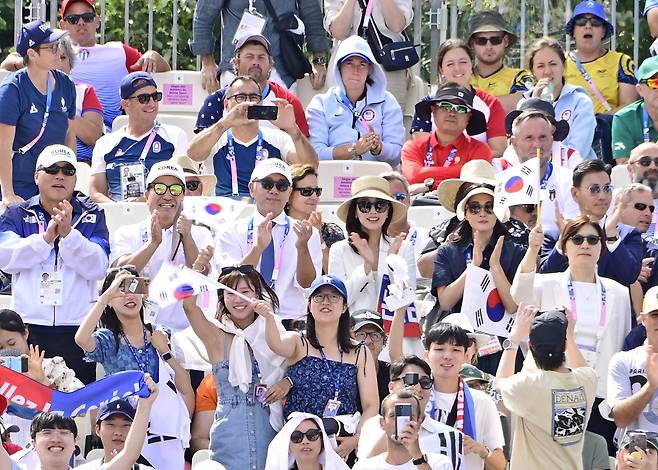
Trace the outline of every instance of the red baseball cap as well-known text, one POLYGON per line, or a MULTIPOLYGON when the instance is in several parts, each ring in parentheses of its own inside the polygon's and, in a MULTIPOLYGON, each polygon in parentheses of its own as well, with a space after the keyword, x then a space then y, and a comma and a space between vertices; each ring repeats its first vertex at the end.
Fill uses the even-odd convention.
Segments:
POLYGON ((95 6, 93 0, 63 0, 61 8, 61 13, 62 19, 64 16, 67 8, 72 4, 78 2, 82 2, 87 4, 88 5, 96 12, 95 6))

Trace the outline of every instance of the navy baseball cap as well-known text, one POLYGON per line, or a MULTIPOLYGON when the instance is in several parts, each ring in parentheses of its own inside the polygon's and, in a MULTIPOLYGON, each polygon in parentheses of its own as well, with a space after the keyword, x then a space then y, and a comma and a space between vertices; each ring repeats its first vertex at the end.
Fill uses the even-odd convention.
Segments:
POLYGON ((574 9, 572 16, 566 25, 566 33, 573 37, 575 19, 579 16, 587 14, 598 17, 599 19, 603 21, 606 27, 606 32, 603 39, 609 38, 614 32, 614 27, 607 19, 603 5, 593 0, 587 0, 579 3, 574 9))
POLYGON ((134 420, 135 412, 135 408, 131 405, 129 401, 125 399, 118 399, 107 404, 102 407, 99 411, 97 422, 100 422, 105 420, 116 414, 120 414, 126 417, 132 421, 134 420))
POLYGON ((323 275, 316 278, 311 285, 309 289, 309 298, 312 297, 317 290, 324 286, 329 286, 333 287, 338 290, 345 300, 347 301, 348 296, 346 287, 342 280, 337 277, 330 275, 323 275))
POLYGON ((35 49, 42 44, 55 42, 68 32, 59 29, 55 30, 51 29, 48 25, 41 20, 36 20, 23 25, 19 34, 17 43, 16 50, 23 57, 27 55, 28 49, 35 49))
POLYGON ((534 349, 539 349, 546 352, 558 351, 564 348, 566 338, 568 323, 565 313, 559 310, 546 311, 535 317, 531 325, 529 337, 530 343, 534 349))
POLYGON ((138 90, 147 86, 154 86, 157 90, 157 85, 152 75, 146 72, 139 71, 137 72, 133 72, 127 75, 121 80, 120 87, 120 95, 122 99, 128 98, 138 90))

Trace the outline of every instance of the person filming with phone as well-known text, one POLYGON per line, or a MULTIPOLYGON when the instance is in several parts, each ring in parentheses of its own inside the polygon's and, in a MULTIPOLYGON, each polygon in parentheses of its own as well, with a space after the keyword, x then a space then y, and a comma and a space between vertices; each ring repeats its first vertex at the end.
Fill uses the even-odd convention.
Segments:
POLYGON ((236 198, 249 197, 249 178, 256 165, 269 158, 278 158, 290 164, 296 163, 318 165, 318 157, 296 122, 293 105, 284 99, 272 99, 274 106, 262 106, 262 91, 258 82, 252 76, 238 76, 229 85, 224 98, 224 113, 221 119, 195 136, 188 148, 187 155, 195 161, 204 161, 212 155, 214 173, 217 178, 216 195, 236 198), (272 122, 278 129, 261 126, 260 120, 272 122))

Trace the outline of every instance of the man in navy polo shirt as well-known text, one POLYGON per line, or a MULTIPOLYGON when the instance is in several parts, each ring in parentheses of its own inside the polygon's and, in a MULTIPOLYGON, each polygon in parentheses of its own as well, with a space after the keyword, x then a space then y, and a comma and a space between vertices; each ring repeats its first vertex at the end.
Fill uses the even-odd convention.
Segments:
POLYGON ((239 76, 228 86, 224 103, 224 113, 221 119, 195 137, 190 144, 187 155, 194 160, 203 161, 209 156, 213 156, 214 173, 217 178, 216 196, 249 197, 249 178, 256 165, 267 158, 278 158, 290 164, 296 163, 318 165, 318 158, 313 148, 296 123, 293 106, 285 100, 277 98, 271 101, 278 109, 278 118, 271 121, 278 129, 266 127, 258 121, 247 117, 249 107, 260 104, 262 100, 262 91, 258 82, 250 76, 239 76))
POLYGON ((159 123, 156 119, 162 94, 158 92, 156 82, 148 72, 133 72, 122 80, 120 90, 121 104, 128 117, 128 124, 115 132, 105 135, 98 140, 93 150, 91 166, 90 195, 96 202, 129 201, 144 201, 145 180, 149 170, 155 163, 168 160, 175 154, 185 153, 187 142, 186 134, 178 127, 159 123))
POLYGON ((34 177, 37 157, 45 147, 54 144, 65 144, 75 149, 75 137, 69 130, 69 122, 76 117, 76 96, 75 85, 65 74, 57 70, 60 62, 60 39, 66 33, 62 31, 54 31, 40 20, 23 25, 16 48, 27 67, 7 78, 0 86, 0 170, 0 185, 2 189, 2 199, 5 204, 19 203, 37 194, 38 190, 34 177))

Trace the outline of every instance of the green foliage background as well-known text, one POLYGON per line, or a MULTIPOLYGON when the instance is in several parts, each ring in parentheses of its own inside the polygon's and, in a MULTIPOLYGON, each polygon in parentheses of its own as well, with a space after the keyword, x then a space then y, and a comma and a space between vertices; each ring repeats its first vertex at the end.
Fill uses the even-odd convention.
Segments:
MULTIPOLYGON (((195 69, 196 62, 187 45, 192 33, 192 20, 195 4, 194 0, 178 0, 178 69, 195 69)), ((154 30, 153 47, 170 60, 172 52, 172 0, 154 0, 154 30)), ((633 56, 633 10, 634 0, 617 0, 617 49, 633 56)), ((142 51, 146 50, 148 27, 148 0, 130 0, 130 43, 142 51)), ((106 41, 124 39, 124 0, 107 0, 106 41)), ((0 48, 3 58, 13 46, 13 28, 14 6, 13 0, 0 0, 0 48)), ((526 22, 527 26, 527 45, 542 35, 543 0, 527 0, 526 22)), ((550 0, 551 17, 549 23, 549 30, 553 36, 564 42, 565 6, 566 0, 550 0)), ((422 51, 423 77, 429 80, 430 42, 430 32, 426 25, 427 15, 430 5, 429 0, 411 0, 423 2, 422 33, 423 42, 422 51)), ((461 13, 458 18, 459 31, 461 38, 466 35, 470 13, 475 11, 476 0, 457 0, 461 13)), ((504 0, 504 15, 510 25, 518 32, 520 28, 520 0, 504 0)), ((647 23, 642 19, 639 38, 640 61, 648 56, 648 49, 653 39, 649 36, 647 23)), ((499 3, 495 0, 480 0, 481 8, 497 8, 499 3)), ((518 64, 519 54, 518 46, 508 54, 511 64, 518 64)), ((577 4, 577 0, 572 0, 572 7, 577 4)), ((609 13, 609 2, 604 2, 609 13)))

